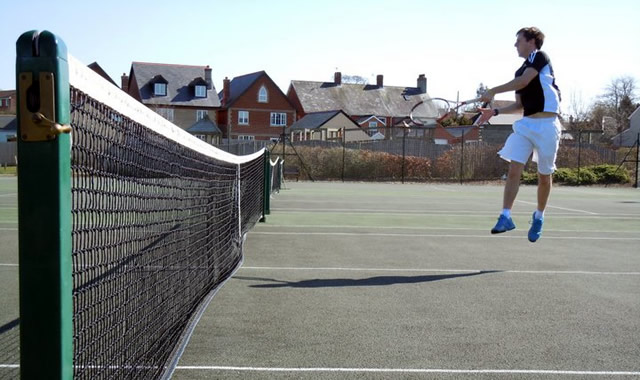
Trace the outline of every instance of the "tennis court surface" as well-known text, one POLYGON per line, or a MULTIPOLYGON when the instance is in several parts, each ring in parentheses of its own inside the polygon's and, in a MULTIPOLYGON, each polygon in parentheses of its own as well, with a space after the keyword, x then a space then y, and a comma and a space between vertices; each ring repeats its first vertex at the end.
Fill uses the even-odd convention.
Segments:
POLYGON ((502 187, 496 186, 421 184, 291 183, 272 199, 272 213, 265 224, 258 224, 245 241, 245 264, 222 289, 201 318, 172 378, 176 379, 445 379, 640 378, 640 194, 636 189, 555 187, 547 211, 543 236, 535 245, 527 241, 528 221, 535 202, 535 187, 522 187, 514 211, 517 230, 493 237, 489 232, 501 207, 502 187))

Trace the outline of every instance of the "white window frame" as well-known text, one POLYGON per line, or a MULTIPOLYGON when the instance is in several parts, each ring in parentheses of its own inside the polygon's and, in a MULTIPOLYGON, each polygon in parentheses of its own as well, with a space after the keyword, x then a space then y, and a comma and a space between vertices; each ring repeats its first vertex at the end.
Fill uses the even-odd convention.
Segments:
POLYGON ((196 85, 195 88, 195 96, 198 97, 202 98, 206 97, 206 86, 204 85, 196 85))
POLYGON ((258 94, 258 102, 263 103, 267 103, 268 101, 268 92, 265 86, 264 85, 260 87, 258 94))
POLYGON ((195 134, 194 136, 199 139, 206 142, 206 138, 207 136, 203 134, 195 134))
POLYGON ((173 122, 174 120, 174 109, 172 108, 156 108, 156 112, 163 117, 169 121, 173 122))
POLYGON ((270 142, 273 142, 278 143, 280 140, 280 138, 278 137, 270 137, 270 142))
POLYGON ((255 136, 251 135, 238 135, 237 138, 239 140, 247 141, 251 141, 255 140, 255 136))
POLYGON ((287 120, 287 114, 285 113, 275 112, 271 112, 270 117, 270 125, 273 126, 286 126, 287 120))
POLYGON ((240 110, 239 112, 238 110, 238 125, 249 125, 249 111, 240 110))
POLYGON ((206 114, 207 115, 208 115, 208 111, 206 110, 196 110, 196 122, 202 120, 206 114))
POLYGON ((167 84, 165 83, 154 83, 154 95, 157 96, 166 96, 167 94, 167 84))

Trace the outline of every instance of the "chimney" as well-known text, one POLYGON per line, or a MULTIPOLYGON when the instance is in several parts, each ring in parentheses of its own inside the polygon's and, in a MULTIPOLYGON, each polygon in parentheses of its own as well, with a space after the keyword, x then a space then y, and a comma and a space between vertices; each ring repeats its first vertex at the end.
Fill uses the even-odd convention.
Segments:
POLYGON ((230 95, 230 80, 226 76, 223 81, 223 91, 222 102, 222 106, 226 106, 227 102, 229 101, 230 95))
POLYGON ((205 71, 205 78, 204 78, 207 84, 207 89, 211 89, 212 87, 212 70, 208 64, 205 68, 204 73, 205 71))
POLYGON ((334 84, 337 85, 341 85, 342 81, 341 80, 341 72, 335 72, 334 77, 334 84))
POLYGON ((121 88, 124 92, 128 93, 129 82, 129 78, 124 72, 121 77, 121 88))
POLYGON ((425 94, 427 91, 427 80, 425 76, 425 74, 420 74, 417 80, 417 86, 420 91, 420 93, 425 94))
POLYGON ((383 75, 377 75, 376 79, 377 87, 382 88, 383 86, 383 75))

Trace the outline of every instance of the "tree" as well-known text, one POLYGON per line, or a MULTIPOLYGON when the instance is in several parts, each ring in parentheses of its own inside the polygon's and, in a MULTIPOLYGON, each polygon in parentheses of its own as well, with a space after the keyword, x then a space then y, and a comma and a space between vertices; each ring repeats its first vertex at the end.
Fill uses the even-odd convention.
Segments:
POLYGON ((605 89, 605 93, 599 97, 602 104, 607 108, 608 116, 612 117, 616 124, 616 131, 620 132, 628 127, 628 118, 634 108, 633 105, 636 99, 636 83, 635 78, 628 76, 622 76, 612 80, 610 84, 605 89))
POLYGON ((476 98, 478 98, 482 96, 487 90, 488 92, 489 87, 485 85, 481 82, 478 87, 476 91, 476 98))

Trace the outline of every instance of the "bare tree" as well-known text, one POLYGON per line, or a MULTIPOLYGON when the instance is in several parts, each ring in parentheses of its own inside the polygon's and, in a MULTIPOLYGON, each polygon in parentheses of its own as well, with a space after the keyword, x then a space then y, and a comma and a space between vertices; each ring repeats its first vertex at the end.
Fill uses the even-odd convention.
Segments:
POLYGON ((627 119, 633 110, 633 105, 637 98, 636 91, 636 79, 630 76, 622 76, 612 80, 610 84, 605 89, 605 93, 599 97, 601 102, 608 110, 608 115, 615 120, 617 133, 625 129, 628 123, 627 119))

